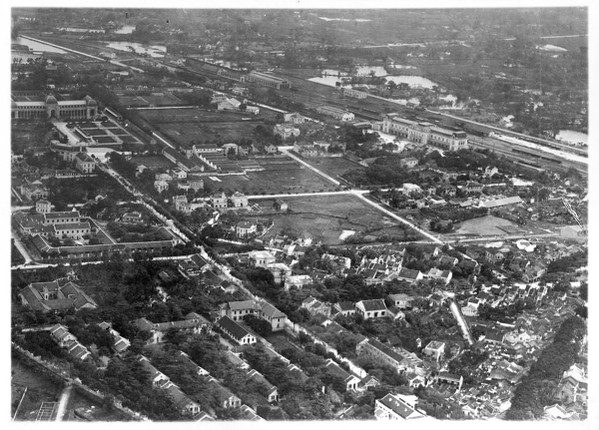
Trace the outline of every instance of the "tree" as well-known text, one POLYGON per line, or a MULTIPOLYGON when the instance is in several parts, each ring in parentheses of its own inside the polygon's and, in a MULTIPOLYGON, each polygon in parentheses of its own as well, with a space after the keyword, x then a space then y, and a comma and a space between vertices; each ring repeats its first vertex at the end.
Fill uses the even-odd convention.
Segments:
POLYGON ((244 323, 246 324, 259 335, 263 337, 267 337, 272 334, 272 328, 271 324, 267 321, 250 314, 244 316, 244 323))

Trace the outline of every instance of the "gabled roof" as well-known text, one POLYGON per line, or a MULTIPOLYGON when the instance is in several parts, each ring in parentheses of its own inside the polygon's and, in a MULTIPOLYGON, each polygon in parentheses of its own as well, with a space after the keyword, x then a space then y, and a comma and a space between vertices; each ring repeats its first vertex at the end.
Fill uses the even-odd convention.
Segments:
POLYGON ((417 411, 406 403, 400 398, 389 393, 384 398, 377 400, 385 406, 404 419, 419 418, 423 416, 420 412, 417 411))
POLYGON ((399 362, 401 362, 405 357, 396 351, 375 339, 369 339, 367 342, 372 346, 374 347, 388 356, 394 359, 399 362))
POLYGON ((250 309, 254 310, 258 310, 258 305, 252 300, 243 300, 245 301, 240 301, 228 302, 228 306, 230 310, 234 311, 235 310, 246 310, 250 309))
POLYGON ((224 316, 217 321, 217 325, 233 337, 234 339, 239 340, 251 333, 243 327, 232 320, 228 317, 224 316))
POLYGON ((385 304, 383 299, 373 299, 369 300, 363 300, 357 303, 356 305, 360 304, 364 307, 365 311, 377 311, 386 310, 387 308, 385 304))
POLYGON ((420 272, 418 270, 414 270, 405 268, 402 268, 400 271, 398 276, 402 278, 411 279, 416 280, 420 272))
POLYGON ((342 312, 349 311, 353 311, 355 310, 355 306, 354 303, 347 301, 340 301, 342 302, 338 302, 335 306, 342 312))
POLYGON ((267 302, 261 302, 259 305, 261 309, 262 314, 266 316, 271 319, 274 318, 285 318, 286 316, 285 314, 280 311, 272 305, 267 302))

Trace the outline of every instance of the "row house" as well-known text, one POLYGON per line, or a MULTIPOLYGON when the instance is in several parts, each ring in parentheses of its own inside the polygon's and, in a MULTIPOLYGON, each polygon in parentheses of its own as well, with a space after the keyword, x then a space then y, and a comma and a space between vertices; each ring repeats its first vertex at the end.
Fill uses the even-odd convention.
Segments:
POLYGON ((60 324, 57 324, 50 328, 50 336, 61 348, 65 349, 70 356, 76 359, 83 361, 91 357, 91 354, 86 347, 80 344, 75 336, 70 333, 66 327, 60 324))
POLYGON ((181 363, 192 369, 197 376, 205 376, 209 375, 209 372, 200 366, 195 363, 186 353, 182 351, 178 351, 176 355, 177 360, 181 363))
POLYGON ((129 340, 121 336, 118 331, 114 330, 111 324, 104 321, 97 324, 101 329, 106 331, 113 337, 113 342, 112 349, 118 354, 122 353, 128 349, 131 344, 129 340))
POLYGON ((389 347, 374 339, 365 339, 356 345, 356 349, 358 356, 368 356, 375 360, 393 368, 399 373, 407 373, 405 372, 420 373, 422 366, 422 360, 420 359, 414 354, 404 350, 399 351, 395 348, 389 347))
POLYGON ((179 387, 172 383, 169 377, 164 374, 154 367, 148 359, 144 356, 140 356, 139 361, 143 368, 149 375, 152 386, 162 390, 169 396, 179 411, 182 415, 191 416, 197 415, 200 411, 200 405, 193 401, 181 391, 179 387))
POLYGON ((224 333, 226 334, 232 339, 239 345, 246 345, 255 344, 257 340, 256 336, 239 324, 232 320, 227 316, 223 316, 216 322, 216 326, 224 333))
POLYGON ((268 381, 262 374, 252 368, 247 374, 248 378, 264 386, 266 390, 266 398, 269 403, 277 402, 279 400, 279 396, 277 387, 268 381))
POLYGON ((346 390, 351 391, 357 391, 359 387, 360 379, 350 373, 346 371, 333 360, 329 358, 326 362, 325 367, 326 372, 342 379, 345 386, 346 390))
POLYGON ((217 402, 220 407, 224 409, 235 408, 241 407, 242 403, 241 399, 235 395, 228 389, 222 385, 219 381, 209 375, 207 378, 207 384, 211 386, 214 390, 214 395, 217 402))

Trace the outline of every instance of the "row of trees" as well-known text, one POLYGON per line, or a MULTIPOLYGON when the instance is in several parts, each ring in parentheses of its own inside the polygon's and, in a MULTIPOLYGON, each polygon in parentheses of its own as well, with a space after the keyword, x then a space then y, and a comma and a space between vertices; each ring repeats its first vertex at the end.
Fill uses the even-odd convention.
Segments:
POLYGON ((564 372, 574 364, 578 357, 581 339, 586 335, 586 324, 582 319, 576 316, 572 316, 564 321, 557 332, 552 344, 545 348, 526 376, 522 380, 516 389, 512 401, 512 405, 504 417, 508 420, 522 420, 539 419, 544 415, 544 407, 552 403, 555 390, 564 372))

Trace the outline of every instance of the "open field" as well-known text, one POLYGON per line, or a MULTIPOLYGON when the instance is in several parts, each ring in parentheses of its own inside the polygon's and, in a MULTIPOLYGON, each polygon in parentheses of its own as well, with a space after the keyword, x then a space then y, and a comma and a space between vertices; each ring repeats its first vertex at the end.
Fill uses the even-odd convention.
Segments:
POLYGON ((137 165, 143 165, 153 170, 156 169, 170 168, 174 167, 174 164, 163 156, 161 155, 136 155, 132 157, 131 162, 137 165))
POLYGON ((24 398, 16 420, 21 421, 25 420, 30 421, 35 421, 42 402, 54 402, 58 401, 62 388, 61 384, 39 372, 34 368, 14 357, 13 356, 11 369, 13 373, 11 382, 15 388, 19 388, 12 391, 13 395, 18 394, 19 399, 12 399, 15 404, 15 410, 23 391, 20 388, 27 387, 27 391, 24 398))
MULTIPOLYGON (((307 235, 318 241, 331 245, 342 244, 344 236, 349 238, 349 230, 364 237, 364 241, 375 241, 384 237, 388 240, 410 240, 404 236, 404 228, 374 208, 364 203, 356 197, 351 195, 341 195, 339 196, 321 196, 282 199, 289 205, 289 213, 263 214, 274 220, 274 227, 264 236, 267 239, 281 233, 299 236, 307 235)), ((257 202, 265 212, 272 212, 273 199, 266 199, 257 202)))
POLYGON ((503 226, 516 226, 513 222, 504 219, 489 215, 484 217, 476 218, 463 222, 460 227, 455 233, 461 234, 484 235, 502 235, 507 234, 502 230, 496 227, 503 226))
POLYGON ((245 175, 227 176, 219 176, 217 181, 208 177, 204 178, 206 188, 215 191, 224 191, 228 193, 236 191, 251 195, 262 194, 297 193, 327 191, 334 190, 335 186, 328 181, 312 171, 299 165, 293 161, 285 158, 255 160, 266 170, 255 172, 249 172, 245 175))
POLYGON ((46 136, 51 131, 44 121, 35 122, 33 121, 25 121, 13 120, 11 123, 11 147, 12 151, 18 154, 22 154, 26 149, 41 148, 47 151, 46 136))
POLYGON ((138 96, 120 96, 119 101, 123 106, 130 107, 138 107, 161 106, 168 106, 181 105, 185 104, 182 100, 171 94, 166 93, 164 94, 157 94, 138 96))
POLYGON ((332 177, 337 179, 349 171, 356 170, 365 170, 365 168, 359 164, 342 157, 330 157, 324 158, 304 158, 304 161, 322 171, 332 177))
POLYGON ((184 146, 190 146, 192 142, 220 141, 224 143, 238 140, 243 137, 250 137, 256 126, 263 124, 265 120, 274 120, 277 113, 262 108, 259 115, 237 112, 209 111, 189 108, 191 109, 182 109, 146 111, 139 112, 142 117, 175 142, 184 146))

